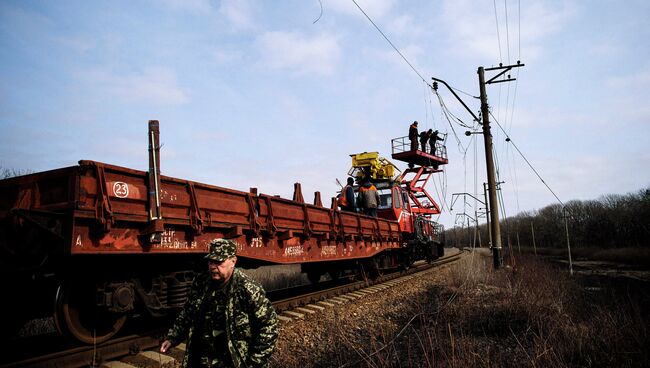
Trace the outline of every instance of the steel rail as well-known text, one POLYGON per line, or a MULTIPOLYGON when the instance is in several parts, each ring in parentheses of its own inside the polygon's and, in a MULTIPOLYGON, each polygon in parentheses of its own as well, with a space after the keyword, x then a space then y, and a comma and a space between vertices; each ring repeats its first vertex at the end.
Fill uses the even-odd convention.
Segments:
POLYGON ((329 298, 341 295, 366 288, 371 286, 378 285, 385 282, 428 270, 435 267, 458 260, 462 256, 462 251, 457 254, 441 258, 429 264, 421 264, 402 272, 397 272, 382 276, 374 280, 358 281, 297 296, 275 301, 271 304, 279 311, 289 310, 293 308, 325 300, 329 298))

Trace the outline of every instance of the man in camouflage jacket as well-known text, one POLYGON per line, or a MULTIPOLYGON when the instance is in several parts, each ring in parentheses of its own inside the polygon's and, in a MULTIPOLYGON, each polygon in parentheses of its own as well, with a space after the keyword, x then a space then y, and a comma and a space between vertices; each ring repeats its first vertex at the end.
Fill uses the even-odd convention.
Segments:
POLYGON ((176 345, 187 337, 186 353, 182 367, 266 367, 278 336, 277 323, 277 316, 262 287, 248 276, 234 267, 236 260, 236 246, 231 240, 215 239, 210 243, 210 252, 206 257, 209 261, 208 272, 198 275, 193 282, 186 302, 182 310, 161 346, 160 351, 165 352, 172 346, 176 345))

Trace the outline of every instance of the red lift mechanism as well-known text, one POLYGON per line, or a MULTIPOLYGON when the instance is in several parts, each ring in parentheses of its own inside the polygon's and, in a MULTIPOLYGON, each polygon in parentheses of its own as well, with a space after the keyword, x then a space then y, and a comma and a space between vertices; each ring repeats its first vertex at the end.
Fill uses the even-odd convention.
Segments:
POLYGON ((440 207, 433 199, 426 190, 425 187, 432 174, 443 171, 438 169, 440 165, 444 165, 448 163, 446 146, 442 144, 436 143, 435 154, 431 154, 427 143, 424 148, 428 151, 421 151, 419 144, 417 150, 411 150, 411 144, 407 136, 392 139, 392 158, 398 160, 406 162, 410 168, 403 171, 397 180, 407 192, 412 201, 411 206, 413 213, 417 213, 425 215, 433 215, 441 213, 440 207))

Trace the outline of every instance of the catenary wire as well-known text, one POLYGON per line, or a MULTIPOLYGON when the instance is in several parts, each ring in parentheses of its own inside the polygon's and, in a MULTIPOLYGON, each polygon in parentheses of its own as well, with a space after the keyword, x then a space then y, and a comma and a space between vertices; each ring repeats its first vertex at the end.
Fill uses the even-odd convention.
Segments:
POLYGON ((494 12, 495 17, 495 21, 497 36, 498 43, 499 57, 499 61, 501 62, 503 61, 502 54, 500 36, 497 8, 496 4, 496 0, 493 0, 494 12))
MULTIPOLYGON (((361 7, 355 0, 351 0, 355 5, 363 14, 366 18, 375 28, 390 45, 400 56, 407 64, 418 76, 422 81, 430 87, 432 86, 413 65, 402 53, 395 45, 379 27, 361 7)), ((471 97, 478 99, 479 97, 454 87, 449 87, 454 90, 471 97)))
POLYGON ((520 0, 518 0, 518 60, 521 60, 521 7, 520 0))
POLYGON ((509 30, 508 17, 508 13, 507 0, 504 0, 505 17, 506 31, 506 36, 507 56, 507 61, 509 65, 511 60, 510 58, 510 54, 509 37, 509 30))
POLYGON ((352 0, 352 1, 368 20, 383 37, 400 56, 420 78, 427 85, 431 86, 429 83, 411 63, 400 51, 386 35, 368 15, 360 6, 356 1, 357 0, 352 0))
POLYGON ((560 204, 564 207, 564 204, 541 176, 537 170, 533 166, 517 146, 514 142, 507 134, 503 128, 494 115, 490 113, 494 118, 497 125, 506 136, 506 137, 513 146, 535 174, 553 195, 560 204))

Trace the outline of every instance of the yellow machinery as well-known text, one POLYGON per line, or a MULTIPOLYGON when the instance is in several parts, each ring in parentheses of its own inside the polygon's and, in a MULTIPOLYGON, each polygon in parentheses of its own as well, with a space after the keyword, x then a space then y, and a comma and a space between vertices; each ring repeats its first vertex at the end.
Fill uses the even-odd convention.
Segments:
POLYGON ((379 156, 378 152, 362 152, 364 153, 352 154, 350 155, 352 159, 352 166, 347 175, 354 177, 359 182, 365 177, 369 177, 376 181, 391 181, 395 179, 396 175, 397 167, 385 158, 379 156))

